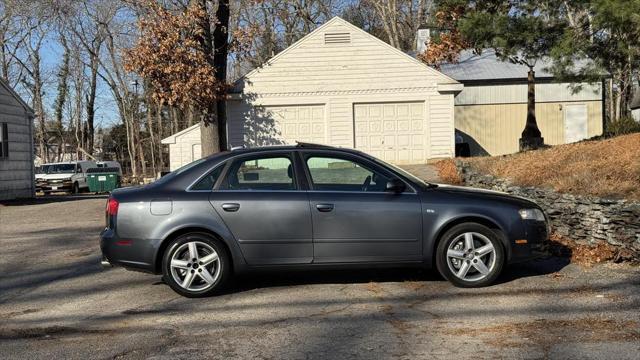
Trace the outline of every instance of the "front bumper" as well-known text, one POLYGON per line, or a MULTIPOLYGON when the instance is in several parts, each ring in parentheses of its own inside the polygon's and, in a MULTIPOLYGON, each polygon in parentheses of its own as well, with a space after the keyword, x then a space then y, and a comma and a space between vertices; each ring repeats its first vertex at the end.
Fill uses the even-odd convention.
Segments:
POLYGON ((532 260, 540 257, 545 256, 544 247, 549 238, 548 226, 546 222, 531 220, 523 220, 523 228, 524 232, 522 238, 511 240, 512 253, 510 263, 532 260), (526 239, 526 242, 521 241, 526 239))
POLYGON ((45 193, 58 192, 69 192, 73 190, 73 183, 69 182, 64 182, 60 183, 44 183, 36 184, 36 188, 45 193))

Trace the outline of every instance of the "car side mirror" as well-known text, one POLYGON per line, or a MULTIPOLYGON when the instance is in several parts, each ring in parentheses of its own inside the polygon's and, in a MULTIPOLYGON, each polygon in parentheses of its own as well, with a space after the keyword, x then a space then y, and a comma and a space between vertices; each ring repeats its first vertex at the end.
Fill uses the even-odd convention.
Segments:
POLYGON ((387 192, 400 193, 405 191, 406 187, 405 183, 399 179, 392 179, 387 182, 386 186, 386 190, 387 192))

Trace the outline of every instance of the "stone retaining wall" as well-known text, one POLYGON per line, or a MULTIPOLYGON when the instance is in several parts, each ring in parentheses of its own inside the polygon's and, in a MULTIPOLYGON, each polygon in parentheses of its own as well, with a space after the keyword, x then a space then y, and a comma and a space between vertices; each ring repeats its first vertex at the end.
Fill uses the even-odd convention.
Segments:
POLYGON ((476 171, 465 162, 457 161, 457 166, 465 185, 501 191, 530 199, 542 207, 550 219, 552 231, 579 244, 595 245, 604 242, 616 247, 623 258, 636 261, 640 260, 640 202, 605 199, 588 196, 582 196, 559 193, 549 189, 515 186, 507 180, 481 174, 476 171))

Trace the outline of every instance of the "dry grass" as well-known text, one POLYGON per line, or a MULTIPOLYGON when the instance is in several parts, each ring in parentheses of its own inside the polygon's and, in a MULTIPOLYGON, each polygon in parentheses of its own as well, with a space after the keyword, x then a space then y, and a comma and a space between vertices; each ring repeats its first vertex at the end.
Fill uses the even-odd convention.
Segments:
POLYGON ((436 162, 434 165, 437 171, 440 178, 440 181, 446 184, 459 185, 463 182, 458 171, 454 159, 446 159, 436 162))
POLYGON ((551 187, 557 191, 582 195, 591 195, 610 198, 625 198, 640 201, 640 134, 631 134, 605 140, 591 141, 556 146, 546 149, 503 156, 471 159, 470 163, 481 172, 508 179, 521 186, 551 187))

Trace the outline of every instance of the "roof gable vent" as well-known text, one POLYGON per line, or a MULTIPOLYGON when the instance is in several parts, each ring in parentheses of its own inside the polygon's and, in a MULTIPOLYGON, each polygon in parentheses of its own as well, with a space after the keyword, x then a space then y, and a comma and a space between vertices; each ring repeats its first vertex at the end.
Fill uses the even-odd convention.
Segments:
POLYGON ((347 44, 351 43, 351 38, 350 33, 346 32, 348 33, 326 33, 324 34, 324 38, 325 44, 347 44))

